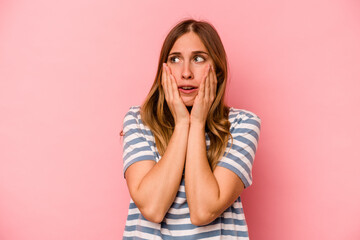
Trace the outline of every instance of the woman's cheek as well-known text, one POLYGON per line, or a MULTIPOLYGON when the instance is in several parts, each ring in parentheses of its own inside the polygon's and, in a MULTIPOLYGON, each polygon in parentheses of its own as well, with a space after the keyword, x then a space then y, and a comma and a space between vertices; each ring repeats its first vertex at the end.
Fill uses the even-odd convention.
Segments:
POLYGON ((196 75, 195 75, 197 79, 200 79, 204 76, 206 68, 205 66, 200 66, 202 67, 198 67, 196 70, 196 75))
POLYGON ((168 65, 171 73, 174 77, 175 76, 176 70, 176 68, 174 66, 170 65, 168 65))
POLYGON ((177 84, 178 84, 178 83, 181 78, 181 73, 178 69, 173 67, 171 70, 171 74, 173 75, 175 79, 177 84))

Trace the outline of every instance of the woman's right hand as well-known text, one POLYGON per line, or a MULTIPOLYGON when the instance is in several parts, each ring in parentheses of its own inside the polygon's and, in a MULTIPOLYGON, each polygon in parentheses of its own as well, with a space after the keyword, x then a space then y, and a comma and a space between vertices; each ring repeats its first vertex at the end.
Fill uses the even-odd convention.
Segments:
POLYGON ((161 83, 164 90, 165 96, 166 101, 173 116, 175 123, 175 125, 181 124, 185 124, 189 125, 190 121, 190 115, 186 107, 181 98, 179 93, 177 84, 175 79, 166 63, 163 63, 162 76, 162 81, 161 83))

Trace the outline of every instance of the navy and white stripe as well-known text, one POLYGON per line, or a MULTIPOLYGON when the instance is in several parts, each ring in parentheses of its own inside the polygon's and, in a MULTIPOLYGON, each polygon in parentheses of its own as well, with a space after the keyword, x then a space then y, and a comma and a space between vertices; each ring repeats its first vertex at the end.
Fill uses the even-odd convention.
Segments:
MULTIPOLYGON (((154 223, 149 221, 144 218, 131 198, 128 213, 123 239, 177 239, 181 240, 192 239, 249 239, 247 225, 240 196, 238 197, 236 201, 217 218, 212 222, 203 226, 196 226, 191 224, 188 205, 186 199, 184 177, 183 177, 176 197, 172 205, 161 223, 154 223)), ((237 109, 230 107, 229 120, 231 124, 230 131, 233 137, 233 143, 232 148, 230 138, 223 157, 218 161, 217 166, 225 167, 238 175, 243 182, 246 188, 252 184, 252 167, 259 139, 261 120, 258 116, 248 110, 237 109)), ((140 106, 131 106, 124 118, 123 130, 124 134, 123 147, 123 175, 130 165, 138 161, 145 160, 152 160, 158 162, 161 158, 156 147, 154 137, 149 128, 142 123, 140 113, 140 106)), ((206 133, 206 144, 209 148, 210 141, 206 133)))

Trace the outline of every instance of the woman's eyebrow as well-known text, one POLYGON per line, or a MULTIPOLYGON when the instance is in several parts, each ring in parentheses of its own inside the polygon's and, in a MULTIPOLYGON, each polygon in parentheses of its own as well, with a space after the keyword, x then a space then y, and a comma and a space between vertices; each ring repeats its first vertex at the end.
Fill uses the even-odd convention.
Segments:
MULTIPOLYGON (((208 55, 208 53, 203 51, 193 51, 192 54, 204 54, 208 55)), ((181 52, 173 52, 169 54, 169 56, 172 55, 182 55, 181 52)))

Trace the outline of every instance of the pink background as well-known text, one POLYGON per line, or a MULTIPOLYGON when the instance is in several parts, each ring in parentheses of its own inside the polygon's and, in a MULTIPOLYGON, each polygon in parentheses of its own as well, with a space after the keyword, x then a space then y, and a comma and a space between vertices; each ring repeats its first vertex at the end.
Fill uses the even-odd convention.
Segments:
POLYGON ((253 170, 254 184, 242 194, 251 240, 268 239, 360 239, 360 156, 359 151, 360 121, 360 5, 358 1, 331 0, 273 1, 110 1, 90 0, 66 1, 2 0, 0 6, 0 240, 78 240, 121 239, 127 213, 129 196, 122 171, 122 151, 119 136, 124 115, 130 106, 141 104, 153 81, 162 42, 168 32, 179 20, 188 17, 210 21, 217 29, 224 43, 230 63, 230 83, 228 91, 228 102, 231 106, 251 110, 262 118, 262 131, 253 170))

